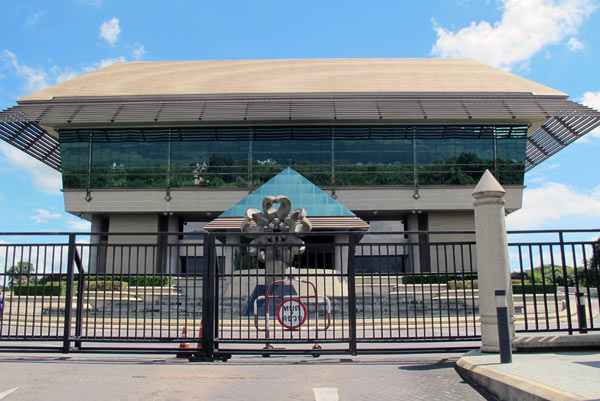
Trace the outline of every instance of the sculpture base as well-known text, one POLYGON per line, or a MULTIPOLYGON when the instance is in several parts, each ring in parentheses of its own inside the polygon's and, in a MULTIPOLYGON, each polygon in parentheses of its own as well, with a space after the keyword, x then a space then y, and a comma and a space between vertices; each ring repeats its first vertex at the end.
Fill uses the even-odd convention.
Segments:
MULTIPOLYGON (((241 316, 253 316, 255 313, 254 308, 256 299, 261 296, 265 296, 268 286, 266 285, 258 284, 249 297, 247 302, 242 309, 241 316)), ((283 284, 276 284, 272 287, 270 295, 279 297, 290 296, 296 296, 298 295, 293 285, 281 283, 283 284)), ((269 300, 269 312, 270 316, 274 316, 279 305, 282 301, 283 298, 274 298, 269 300)), ((258 315, 261 316, 265 316, 267 304, 267 300, 263 299, 256 302, 258 315)))

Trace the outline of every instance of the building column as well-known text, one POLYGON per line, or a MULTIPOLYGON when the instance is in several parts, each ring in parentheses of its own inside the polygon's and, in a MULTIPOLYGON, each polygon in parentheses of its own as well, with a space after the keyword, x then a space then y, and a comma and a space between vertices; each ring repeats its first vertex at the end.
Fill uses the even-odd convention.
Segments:
MULTIPOLYGON (((236 252, 240 252, 240 248, 239 245, 241 240, 241 236, 237 235, 227 234, 225 240, 226 246, 223 247, 223 255, 225 260, 224 265, 224 274, 231 274, 234 269, 234 263, 236 252), (238 245, 237 247, 231 245, 238 245)), ((221 256, 220 254, 216 256, 221 256)))
MULTIPOLYGON (((179 243, 179 235, 169 235, 168 240, 167 263, 166 270, 169 274, 173 274, 180 273, 180 250, 178 245, 179 243)), ((179 231, 179 216, 173 215, 168 216, 168 232, 172 233, 179 231)))
MULTIPOLYGON (((101 237, 100 235, 91 235, 90 238, 90 250, 89 271, 91 274, 95 274, 104 272, 101 261, 99 260, 101 237)), ((93 214, 91 221, 91 232, 102 232, 102 216, 97 214, 93 214)))
POLYGON ((487 169, 471 195, 476 199, 473 203, 475 211, 476 249, 478 268, 479 306, 482 343, 481 350, 485 352, 499 352, 495 290, 505 290, 507 296, 511 337, 514 337, 514 312, 505 218, 504 199, 505 190, 487 169))
MULTIPOLYGON (((413 246, 408 246, 409 264, 412 273, 421 273, 420 254, 419 245, 411 245, 413 246)), ((418 213, 414 212, 407 215, 406 224, 406 231, 419 231, 419 218, 418 213)), ((408 234, 408 244, 418 244, 419 240, 419 234, 408 234)))
POLYGON ((339 245, 342 244, 348 244, 349 240, 349 235, 334 235, 334 264, 336 272, 341 274, 346 275, 348 270, 348 245, 339 245))

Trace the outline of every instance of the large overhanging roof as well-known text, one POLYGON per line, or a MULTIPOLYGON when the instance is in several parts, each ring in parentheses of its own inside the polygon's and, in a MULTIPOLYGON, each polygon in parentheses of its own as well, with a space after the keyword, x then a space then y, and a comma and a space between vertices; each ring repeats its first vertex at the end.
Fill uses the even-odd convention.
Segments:
POLYGON ((516 124, 530 123, 532 130, 528 136, 525 170, 531 169, 583 135, 600 125, 600 112, 568 100, 563 96, 543 96, 531 94, 422 94, 368 94, 346 95, 316 94, 307 95, 289 94, 285 95, 205 96, 166 98, 137 97, 133 98, 55 99, 51 101, 28 101, 0 113, 0 138, 57 170, 60 170, 60 151, 57 139, 46 128, 143 126, 170 125, 280 124, 322 123, 333 124, 355 123, 398 124, 488 124, 493 123, 516 124))
POLYGON ((19 101, 41 101, 69 97, 157 96, 222 95, 278 94, 347 93, 464 93, 535 93, 539 95, 562 96, 566 94, 549 87, 507 72, 469 59, 409 58, 370 58, 338 59, 323 59, 237 60, 218 60, 117 63, 29 95, 19 101))
POLYGON ((19 149, 56 170, 60 171, 61 164, 60 153, 60 149, 58 140, 16 107, 0 112, 0 139, 19 149))
POLYGON ((600 113, 568 100, 566 94, 541 84, 471 60, 426 58, 422 59, 350 59, 238 60, 117 63, 32 94, 18 101, 19 105, 0 113, 0 138, 60 171, 60 154, 55 130, 61 128, 108 128, 112 127, 261 125, 266 124, 375 124, 414 125, 457 124, 466 125, 517 124, 530 126, 526 165, 529 170, 600 124, 600 113))

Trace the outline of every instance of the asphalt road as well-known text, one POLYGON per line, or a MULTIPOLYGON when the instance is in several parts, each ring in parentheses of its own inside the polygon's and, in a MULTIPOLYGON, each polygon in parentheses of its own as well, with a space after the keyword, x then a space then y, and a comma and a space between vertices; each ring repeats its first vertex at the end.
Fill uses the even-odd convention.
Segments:
POLYGON ((458 354, 438 354, 344 357, 323 356, 319 358, 305 357, 273 357, 235 356, 228 362, 193 363, 170 356, 141 356, 74 354, 22 354, 0 353, 0 400, 220 400, 304 400, 325 401, 348 400, 480 400, 487 399, 459 377, 454 368, 458 354))

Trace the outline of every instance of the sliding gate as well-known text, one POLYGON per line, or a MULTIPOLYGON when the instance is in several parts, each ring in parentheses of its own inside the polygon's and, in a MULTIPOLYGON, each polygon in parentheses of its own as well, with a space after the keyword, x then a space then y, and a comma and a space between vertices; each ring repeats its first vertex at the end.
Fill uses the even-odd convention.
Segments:
POLYGON ((475 250, 471 232, 431 233, 427 244, 409 243, 403 233, 312 233, 306 240, 305 249, 288 264, 268 256, 295 253, 282 234, 280 241, 256 247, 238 242, 214 244, 215 259, 225 261, 216 273, 214 281, 216 300, 214 340, 222 353, 300 354, 397 352, 430 348, 449 348, 465 345, 451 344, 463 340, 479 340, 477 283, 474 260, 475 250), (332 238, 329 243, 318 238, 332 238), (260 256, 261 251, 265 255, 264 262, 260 256))
MULTIPOLYGON (((278 240, 251 245, 252 238, 210 233, 130 233, 114 234, 34 233, 0 233, 0 350, 26 350, 76 352, 141 352, 176 353, 202 360, 224 359, 233 354, 275 354, 380 353, 474 346, 479 338, 479 298, 473 232, 358 233, 354 232, 314 233, 302 237, 304 245, 286 238, 293 234, 277 234, 278 240)), ((592 230, 578 232, 520 232, 509 246, 517 332, 590 332, 600 328, 599 272, 598 265, 600 246, 597 241, 575 238, 592 236, 592 230), (532 235, 557 236, 544 242, 528 240, 532 235)))

